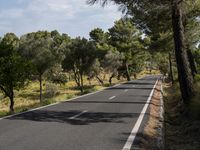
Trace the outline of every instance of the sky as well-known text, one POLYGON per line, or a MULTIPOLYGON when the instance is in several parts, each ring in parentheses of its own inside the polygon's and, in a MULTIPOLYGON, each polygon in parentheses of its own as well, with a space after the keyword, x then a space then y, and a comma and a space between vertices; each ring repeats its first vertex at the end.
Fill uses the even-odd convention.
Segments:
POLYGON ((34 32, 40 30, 49 30, 47 31, 57 30, 62 33, 66 33, 72 37, 83 36, 87 38, 89 37, 89 33, 93 28, 99 27, 106 31, 106 30, 114 25, 114 21, 120 19, 122 16, 121 12, 118 11, 118 7, 115 5, 109 5, 103 8, 98 4, 90 6, 86 4, 86 0, 0 0, 0 36, 2 36, 8 32, 12 32, 19 36, 20 36, 29 32, 34 32))

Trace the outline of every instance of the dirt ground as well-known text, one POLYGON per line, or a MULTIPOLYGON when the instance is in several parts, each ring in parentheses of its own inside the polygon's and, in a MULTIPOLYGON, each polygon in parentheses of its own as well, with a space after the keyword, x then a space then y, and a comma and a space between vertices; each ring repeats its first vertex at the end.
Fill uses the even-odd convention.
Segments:
POLYGON ((176 86, 172 86, 169 84, 165 84, 164 96, 165 110, 165 133, 166 149, 169 150, 200 150, 200 120, 191 116, 190 114, 185 114, 182 110, 180 103, 180 93, 176 91, 178 91, 178 87, 176 86))
POLYGON ((161 107, 161 82, 158 82, 158 83, 154 91, 152 99, 150 103, 149 109, 150 107, 149 115, 149 119, 146 125, 145 126, 143 134, 142 132, 141 144, 141 148, 147 150, 154 150, 163 149, 162 146, 163 146, 162 143, 163 142, 162 138, 161 138, 163 134, 161 130, 162 121, 160 117, 161 107))

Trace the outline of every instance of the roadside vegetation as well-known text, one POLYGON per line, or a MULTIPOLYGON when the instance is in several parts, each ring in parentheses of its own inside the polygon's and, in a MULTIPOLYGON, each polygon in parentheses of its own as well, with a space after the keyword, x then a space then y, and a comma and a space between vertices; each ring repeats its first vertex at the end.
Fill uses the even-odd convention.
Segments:
POLYGON ((167 148, 182 149, 199 149, 199 143, 198 139, 200 114, 200 92, 199 94, 200 83, 200 0, 194 0, 135 0, 87 0, 88 4, 100 3, 103 6, 112 2, 118 5, 121 11, 126 15, 122 18, 114 23, 114 26, 107 31, 97 28, 93 29, 89 34, 91 38, 88 39, 81 37, 72 38, 65 33, 60 33, 57 31, 41 31, 29 33, 18 37, 13 33, 6 33, 0 40, 0 100, 1 116, 12 113, 47 104, 87 93, 104 87, 123 80, 130 81, 131 79, 138 78, 138 74, 145 70, 152 74, 154 69, 163 74, 166 86, 165 91, 165 96, 167 148))
POLYGON ((88 0, 88 3, 92 5, 98 3, 103 6, 107 5, 110 2, 117 4, 124 14, 125 13, 127 18, 141 30, 146 37, 146 41, 148 44, 148 49, 152 54, 152 59, 157 62, 157 65, 165 77, 164 79, 165 89, 165 109, 166 113, 165 117, 166 131, 166 149, 190 149, 199 150, 200 148, 199 140, 200 120, 199 115, 200 117, 200 95, 199 88, 200 82, 199 80, 200 66, 200 1, 198 0, 144 0, 88 0))
MULTIPOLYGON (((56 85, 47 81, 46 80, 43 84, 44 93, 43 91, 43 100, 41 104, 39 99, 40 95, 40 91, 38 87, 39 82, 38 81, 34 81, 30 82, 27 86, 23 88, 18 91, 15 91, 15 104, 14 108, 15 112, 19 112, 26 111, 26 110, 50 104, 62 101, 65 101, 71 98, 78 96, 82 95, 81 94, 80 90, 77 88, 76 84, 73 80, 61 85, 56 85)), ((97 80, 92 80, 91 82, 90 80, 91 84, 89 82, 85 77, 84 80, 86 83, 84 87, 84 94, 85 94, 99 90, 100 90, 109 86, 109 84, 100 85, 97 80)), ((0 117, 10 114, 9 109, 9 99, 8 97, 4 97, 4 96, 1 92, 0 97, 1 98, 0 105, 0 117)), ((119 83, 125 81, 125 80, 119 80, 114 79, 113 84, 119 83)))
POLYGON ((0 101, 0 116, 14 113, 24 111, 28 109, 37 107, 63 100, 65 100, 78 95, 82 95, 114 84, 125 80, 129 81, 138 77, 138 75, 146 74, 144 70, 150 74, 154 73, 154 70, 159 68, 156 61, 152 58, 153 56, 148 50, 148 39, 142 37, 141 31, 127 18, 116 21, 113 27, 106 32, 99 28, 93 29, 90 33, 90 39, 78 37, 73 39, 66 34, 61 34, 57 31, 41 31, 29 33, 18 37, 13 33, 6 33, 0 40, 0 101))
POLYGON ((195 86, 196 92, 198 93, 191 101, 190 105, 186 108, 182 107, 180 103, 181 95, 180 93, 178 84, 176 82, 173 86, 169 83, 165 83, 164 86, 165 87, 164 91, 165 109, 165 129, 166 149, 174 149, 191 150, 189 149, 195 150, 199 150, 200 148, 200 140, 199 142, 200 136, 200 102, 199 87, 200 89, 199 82, 200 84, 199 80, 195 86))
MULTIPOLYGON (((30 83, 26 86, 20 89, 15 91, 15 103, 14 107, 15 113, 26 111, 30 109, 31 109, 51 104, 58 102, 66 101, 72 98, 82 95, 81 91, 79 89, 76 84, 76 82, 71 79, 71 80, 64 84, 58 85, 60 84, 55 84, 49 81, 44 81, 42 89, 43 88, 44 89, 43 94, 43 100, 41 104, 40 99, 39 81, 35 80, 36 81, 30 81, 30 83)), ((88 80, 89 79, 85 76, 84 75, 84 80, 85 84, 83 88, 84 89, 84 93, 82 94, 85 94, 97 91, 119 83, 122 83, 127 81, 124 77, 119 80, 116 78, 114 78, 111 85, 110 86, 109 79, 109 75, 107 74, 106 73, 104 81, 103 79, 104 84, 101 84, 98 80, 94 79, 88 80)), ((0 93, 0 117, 6 116, 11 114, 9 110, 9 98, 4 96, 3 93, 0 93)), ((144 70, 137 74, 137 78, 141 78, 147 75, 152 75, 161 73, 158 71, 160 70, 152 70, 151 73, 147 71, 144 70)), ((132 79, 135 76, 131 76, 132 79)))

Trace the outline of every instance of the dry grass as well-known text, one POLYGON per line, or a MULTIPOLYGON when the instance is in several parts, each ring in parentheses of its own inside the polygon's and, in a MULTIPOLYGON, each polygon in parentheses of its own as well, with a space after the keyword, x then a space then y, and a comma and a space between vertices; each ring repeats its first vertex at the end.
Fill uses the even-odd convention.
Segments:
POLYGON ((177 84, 176 84, 172 86, 168 84, 165 84, 165 92, 164 96, 165 104, 165 112, 166 110, 165 116, 165 120, 166 140, 166 149, 169 150, 199 150, 200 148, 200 121, 198 117, 196 119, 196 116, 198 116, 200 105, 198 105, 199 103, 199 94, 193 99, 190 106, 189 107, 190 109, 189 114, 184 114, 180 112, 182 112, 182 108, 180 106, 180 100, 181 98, 179 88, 177 84))
POLYGON ((159 133, 158 129, 160 126, 160 108, 161 100, 160 102, 161 94, 161 83, 160 81, 157 85, 152 98, 149 108, 150 108, 148 121, 146 125, 145 126, 144 130, 142 134, 142 140, 141 147, 145 149, 152 150, 154 150, 159 149, 158 144, 157 146, 158 142, 157 139, 160 133, 159 133))
MULTIPOLYGON (((15 112, 20 112, 25 111, 29 109, 34 108, 45 105, 70 99, 71 98, 75 97, 81 94, 74 81, 70 81, 68 82, 64 85, 57 85, 58 93, 58 94, 50 98, 46 96, 45 90, 46 86, 44 85, 48 84, 44 81, 43 86, 43 102, 44 103, 40 104, 39 97, 39 81, 35 81, 30 83, 27 86, 19 91, 15 91, 15 107, 14 105, 15 112)), ((96 80, 95 79, 91 80, 91 86, 88 81, 85 76, 84 81, 84 94, 100 90, 109 86, 108 80, 110 75, 106 75, 104 80, 104 84, 103 86, 96 80)), ((2 93, 0 93, 0 117, 4 116, 9 115, 9 100, 8 98, 4 98, 2 93)), ((121 80, 117 80, 116 78, 113 78, 113 84, 116 84, 127 81, 123 77, 121 80)), ((138 78, 144 77, 147 73, 146 71, 142 71, 142 72, 138 74, 138 78)), ((152 71, 153 75, 154 74, 159 71, 152 71)), ((103 79, 103 74, 102 77, 103 79)))
MULTIPOLYGON (((72 98, 81 94, 74 81, 70 81, 68 82, 64 85, 57 85, 58 94, 57 94, 51 98, 47 97, 45 92, 46 86, 44 85, 48 84, 44 81, 43 86, 43 102, 44 103, 40 104, 39 97, 39 84, 38 80, 33 82, 29 83, 29 85, 19 91, 15 91, 15 107, 14 105, 15 112, 20 112, 25 111, 29 109, 34 108, 45 105, 66 100, 72 98)), ((108 85, 108 75, 106 78, 105 85, 101 86, 97 80, 91 80, 91 86, 88 81, 85 77, 84 79, 84 94, 96 91, 107 87, 108 85)), ((9 115, 9 100, 8 98, 4 98, 2 93, 0 93, 0 117, 4 116, 9 115)), ((114 78, 113 80, 113 84, 116 84, 125 81, 125 79, 119 80, 118 80, 114 78)))

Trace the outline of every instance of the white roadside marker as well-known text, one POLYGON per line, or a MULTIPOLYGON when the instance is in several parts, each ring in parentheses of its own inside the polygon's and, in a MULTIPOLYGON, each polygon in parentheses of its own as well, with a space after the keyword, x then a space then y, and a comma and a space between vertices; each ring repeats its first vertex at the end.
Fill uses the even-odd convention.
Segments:
POLYGON ((85 110, 80 113, 69 118, 71 120, 76 118, 89 111, 85 110))
POLYGON ((109 100, 113 99, 117 96, 113 96, 109 98, 109 100))
POLYGON ((131 150, 131 148, 136 136, 142 122, 147 109, 152 98, 154 90, 157 84, 158 80, 157 80, 148 98, 146 103, 143 108, 137 121, 130 134, 122 150, 131 150))

